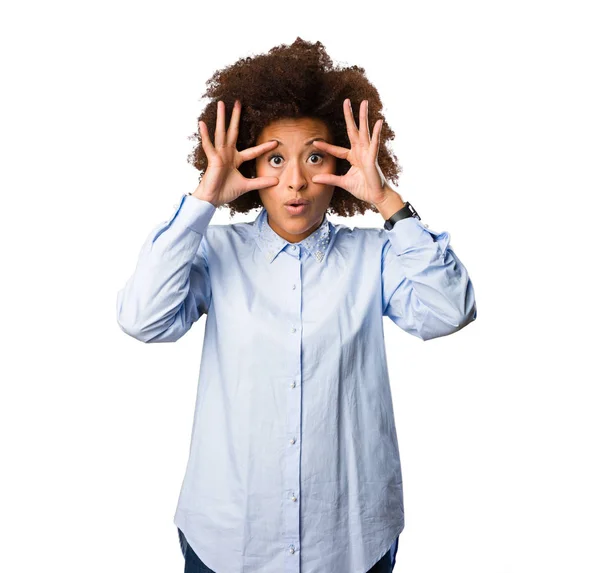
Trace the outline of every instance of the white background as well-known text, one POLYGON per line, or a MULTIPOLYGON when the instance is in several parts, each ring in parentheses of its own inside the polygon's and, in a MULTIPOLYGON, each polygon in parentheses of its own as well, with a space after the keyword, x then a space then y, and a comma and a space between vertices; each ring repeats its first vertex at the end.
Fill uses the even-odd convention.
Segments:
MULTIPOLYGON (((2 461, 0 497, 0 570, 13 573, 46 570, 69 572, 183 572, 184 564, 172 520, 187 460, 205 316, 176 344, 145 345, 125 335, 116 324, 116 294, 133 271, 142 241, 155 225, 168 219, 181 195, 196 188, 198 172, 187 162, 207 80, 216 69, 300 37, 322 43, 336 63, 361 65, 380 92, 386 117, 396 134, 392 146, 404 171, 396 188, 433 230, 450 232, 453 249, 470 272, 478 305, 478 319, 458 333, 425 343, 384 320, 404 483, 406 526, 401 536, 395 572, 525 573, 600 572, 598 372, 598 212, 600 132, 597 16, 593 2, 478 1, 330 2, 55 2, 3 3, 0 15, 1 81, 2 327, 0 422, 2 461)), ((380 214, 344 220, 350 226, 381 226, 380 214)), ((212 223, 231 221, 225 211, 218 211, 212 223)))

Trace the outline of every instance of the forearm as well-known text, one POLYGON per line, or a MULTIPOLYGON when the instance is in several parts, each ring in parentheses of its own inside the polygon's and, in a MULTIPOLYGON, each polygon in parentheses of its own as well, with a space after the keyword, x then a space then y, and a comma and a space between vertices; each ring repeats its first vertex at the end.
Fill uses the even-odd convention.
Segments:
POLYGON ((210 299, 210 286, 207 271, 198 253, 201 241, 205 233, 214 210, 208 203, 200 203, 194 198, 186 197, 186 201, 171 220, 154 229, 144 243, 139 255, 135 270, 117 296, 117 320, 122 330, 135 338, 144 342, 174 341, 182 336, 208 307, 210 299))
POLYGON ((386 193, 385 199, 375 205, 379 212, 386 221, 392 215, 404 207, 405 203, 399 193, 389 186, 390 185, 386 182, 384 186, 386 193))

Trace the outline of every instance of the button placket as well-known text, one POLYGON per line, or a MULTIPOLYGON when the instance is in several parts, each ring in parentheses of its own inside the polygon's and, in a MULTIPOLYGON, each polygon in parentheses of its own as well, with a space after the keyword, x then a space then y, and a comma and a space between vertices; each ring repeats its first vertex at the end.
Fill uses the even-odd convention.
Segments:
MULTIPOLYGON (((285 502, 283 540, 290 556, 285 569, 286 573, 299 573, 300 562, 297 557, 300 547, 300 498, 301 412, 302 404, 301 393, 294 391, 300 388, 301 365, 301 337, 297 336, 301 331, 302 321, 301 298, 302 256, 295 256, 289 260, 290 266, 287 272, 291 274, 290 289, 286 298, 289 302, 290 316, 290 336, 289 343, 291 363, 295 365, 294 369, 286 379, 289 386, 286 403, 287 411, 286 446, 287 450, 284 457, 283 494, 285 502)), ((302 250, 298 246, 290 245, 287 250, 288 254, 302 250)))

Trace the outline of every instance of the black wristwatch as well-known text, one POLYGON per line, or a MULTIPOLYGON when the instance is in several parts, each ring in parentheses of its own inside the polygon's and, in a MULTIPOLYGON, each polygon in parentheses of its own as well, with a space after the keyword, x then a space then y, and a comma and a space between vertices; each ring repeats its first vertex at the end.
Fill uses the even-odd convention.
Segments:
POLYGON ((416 217, 419 221, 421 219, 417 212, 409 202, 405 202, 404 207, 395 213, 386 220, 383 227, 387 230, 391 230, 396 222, 405 218, 412 217, 416 217))

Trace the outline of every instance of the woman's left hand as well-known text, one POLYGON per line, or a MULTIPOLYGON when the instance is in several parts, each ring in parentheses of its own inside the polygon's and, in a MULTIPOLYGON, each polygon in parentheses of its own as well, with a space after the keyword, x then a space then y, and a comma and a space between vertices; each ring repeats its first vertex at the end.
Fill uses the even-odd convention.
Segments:
POLYGON ((359 199, 374 205, 384 200, 388 194, 385 178, 378 164, 377 159, 379 147, 379 138, 383 119, 378 120, 374 126, 372 140, 369 133, 368 119, 368 100, 362 100, 359 113, 360 129, 357 128, 351 109, 350 99, 345 99, 343 104, 349 140, 351 144, 351 149, 333 145, 322 141, 314 141, 312 145, 338 158, 345 159, 351 163, 351 167, 346 174, 341 176, 332 174, 321 174, 313 176, 312 182, 337 186, 346 190, 359 199))

